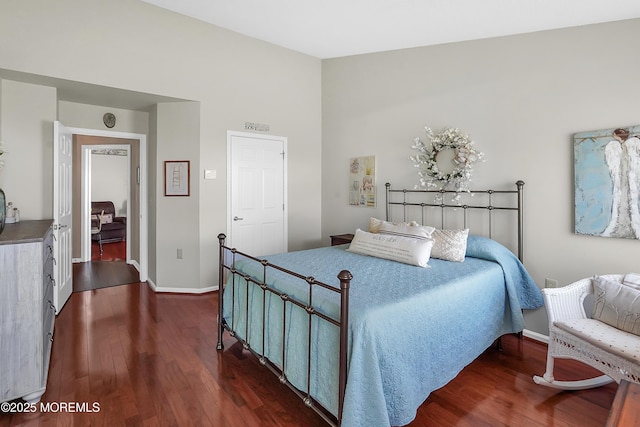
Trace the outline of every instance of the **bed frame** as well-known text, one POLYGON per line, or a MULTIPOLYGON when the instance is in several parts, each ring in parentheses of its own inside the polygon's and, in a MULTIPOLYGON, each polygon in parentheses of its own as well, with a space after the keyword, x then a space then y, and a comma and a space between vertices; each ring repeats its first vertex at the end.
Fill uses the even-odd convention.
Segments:
POLYGON ((476 234, 486 234, 489 238, 493 238, 493 217, 494 211, 515 211, 517 215, 517 255, 520 261, 523 262, 523 194, 524 181, 520 180, 515 183, 516 190, 471 190, 467 192, 458 192, 451 190, 423 190, 391 189, 391 184, 386 182, 386 217, 388 221, 392 218, 391 211, 394 206, 402 206, 402 221, 415 220, 421 224, 435 225, 434 220, 428 221, 428 219, 440 217, 440 228, 445 228, 446 213, 462 209, 462 227, 458 226, 457 228, 468 228, 468 211, 473 210, 487 211, 487 233, 481 232, 476 234), (476 200, 471 204, 461 202, 470 200, 477 196, 485 196, 483 205, 476 200), (419 216, 409 215, 410 207, 418 208, 419 216), (495 199, 505 194, 508 200, 501 200, 497 206, 495 199), (413 200, 411 195, 417 195, 413 200), (516 200, 509 200, 516 196, 516 200), (429 211, 436 211, 434 215, 429 215, 434 213, 429 211), (446 198, 451 195, 450 201, 446 198), (403 197, 393 198, 400 195, 403 197))
MULTIPOLYGON (((225 245, 226 235, 221 233, 218 237, 219 243, 219 278, 218 337, 217 350, 224 350, 223 335, 225 330, 258 359, 260 363, 275 374, 283 384, 287 385, 305 404, 316 412, 331 426, 341 426, 344 399, 347 379, 347 362, 349 310, 349 291, 352 274, 347 270, 341 271, 337 276, 339 288, 271 263, 267 260, 254 257, 225 245), (262 290, 264 296, 269 293, 282 299, 284 316, 283 329, 282 368, 278 367, 267 358, 253 349, 248 342, 237 335, 233 314, 229 320, 223 319, 225 283, 230 280, 234 282, 239 275, 246 281, 248 286, 256 286, 262 290), (310 392, 312 321, 314 317, 334 325, 339 330, 338 403, 338 413, 337 418, 312 396, 310 392), (300 390, 290 383, 285 374, 286 361, 284 343, 285 332, 287 320, 286 315, 287 304, 293 304, 305 310, 308 318, 308 340, 306 352, 307 364, 307 390, 300 390), (308 303, 301 301, 268 286, 265 280, 271 271, 279 271, 308 284, 308 303), (339 295, 340 303, 339 318, 332 318, 316 310, 313 304, 313 291, 319 287, 326 289, 339 295), (262 279, 243 274, 234 268, 238 259, 251 259, 262 266, 262 279)), ((402 221, 416 220, 423 224, 435 224, 431 218, 434 211, 439 212, 441 228, 445 228, 445 213, 451 210, 458 211, 462 208, 463 228, 468 228, 468 210, 481 210, 488 212, 488 231, 475 234, 485 234, 492 239, 493 233, 493 211, 515 211, 517 215, 517 254, 519 259, 523 261, 523 181, 516 181, 516 190, 483 190, 460 193, 448 190, 422 190, 392 189, 389 183, 385 184, 386 190, 386 219, 391 220, 391 210, 399 208, 402 212, 402 221), (464 200, 482 194, 487 203, 462 203, 458 198, 464 195, 464 200), (495 198, 501 198, 497 206, 495 198)), ((262 347, 264 350, 265 330, 265 310, 263 310, 262 329, 262 347)), ((249 308, 248 297, 241 308, 248 317, 249 308)), ((244 337, 248 336, 249 322, 245 322, 244 337)), ((235 298, 232 298, 232 314, 236 311, 235 298)), ((231 286, 232 293, 236 286, 231 286)))

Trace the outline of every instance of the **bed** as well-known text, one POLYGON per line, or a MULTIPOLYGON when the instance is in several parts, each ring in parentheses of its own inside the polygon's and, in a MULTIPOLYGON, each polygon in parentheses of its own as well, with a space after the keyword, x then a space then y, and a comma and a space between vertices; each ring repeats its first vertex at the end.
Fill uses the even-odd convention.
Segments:
POLYGON ((480 231, 489 235, 468 234, 462 263, 430 257, 427 268, 352 252, 355 243, 257 258, 225 245, 225 234, 219 234, 220 288, 218 326, 218 350, 223 350, 222 334, 227 331, 308 405, 332 425, 353 426, 377 426, 406 425, 414 419, 417 409, 433 391, 445 385, 503 334, 522 332, 524 325, 522 310, 542 306, 542 294, 521 263, 523 246, 523 181, 518 181, 514 190, 472 192, 463 194, 474 202, 466 204, 456 193, 424 190, 395 190, 386 184, 386 221, 394 208, 400 212, 398 221, 407 223, 411 215, 420 224, 436 221, 440 230, 449 227, 445 213, 449 209, 466 230, 474 221, 467 212, 482 211, 480 231), (494 239, 497 223, 513 230, 502 234, 516 238, 505 246, 494 239), (425 218, 433 210, 439 212, 439 220, 425 218), (515 220, 504 219, 497 212, 508 212, 515 220), (517 247, 517 257, 508 246, 517 247), (480 197, 488 200, 478 205, 480 197))

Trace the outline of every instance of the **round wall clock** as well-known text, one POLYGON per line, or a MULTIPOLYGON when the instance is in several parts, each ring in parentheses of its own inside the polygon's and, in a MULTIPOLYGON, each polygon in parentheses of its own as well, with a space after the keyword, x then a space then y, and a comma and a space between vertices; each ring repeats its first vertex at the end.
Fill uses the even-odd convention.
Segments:
POLYGON ((116 118, 114 114, 112 113, 105 113, 103 117, 103 121, 106 127, 108 128, 112 128, 115 126, 116 122, 116 118))

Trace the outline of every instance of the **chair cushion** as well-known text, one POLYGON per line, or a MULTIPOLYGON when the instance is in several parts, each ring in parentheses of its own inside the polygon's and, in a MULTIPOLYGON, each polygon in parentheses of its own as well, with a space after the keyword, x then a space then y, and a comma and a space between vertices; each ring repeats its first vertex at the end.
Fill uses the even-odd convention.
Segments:
POLYGON ((555 322, 554 326, 578 337, 599 348, 611 353, 615 354, 636 364, 640 364, 640 337, 621 330, 594 319, 575 319, 567 321, 555 322))

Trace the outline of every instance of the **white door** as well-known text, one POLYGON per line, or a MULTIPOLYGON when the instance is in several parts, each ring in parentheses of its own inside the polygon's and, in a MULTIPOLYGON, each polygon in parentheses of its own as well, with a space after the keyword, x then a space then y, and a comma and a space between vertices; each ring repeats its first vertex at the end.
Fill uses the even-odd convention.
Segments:
POLYGON ((54 195, 53 199, 54 242, 54 277, 55 281, 54 292, 54 303, 56 314, 59 314, 62 308, 72 293, 72 184, 72 133, 59 122, 55 120, 54 125, 54 195))
POLYGON ((286 199, 286 169, 285 156, 287 138, 281 137, 228 131, 229 170, 228 237, 227 244, 232 246, 243 252, 256 256, 287 252, 286 199))

